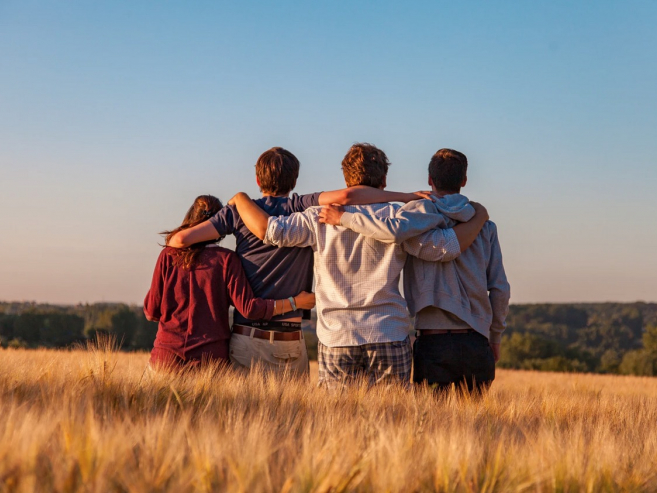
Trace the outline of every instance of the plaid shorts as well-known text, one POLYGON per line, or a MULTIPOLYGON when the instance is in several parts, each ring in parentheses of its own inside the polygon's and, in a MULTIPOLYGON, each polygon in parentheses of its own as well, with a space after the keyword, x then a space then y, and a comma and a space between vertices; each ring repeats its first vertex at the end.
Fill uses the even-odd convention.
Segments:
POLYGON ((410 339, 408 336, 404 341, 365 344, 358 346, 336 347, 327 347, 319 341, 318 345, 319 385, 330 388, 343 386, 354 383, 360 379, 365 379, 368 385, 387 384, 401 384, 406 386, 410 385, 410 380, 412 361, 412 352, 410 339))

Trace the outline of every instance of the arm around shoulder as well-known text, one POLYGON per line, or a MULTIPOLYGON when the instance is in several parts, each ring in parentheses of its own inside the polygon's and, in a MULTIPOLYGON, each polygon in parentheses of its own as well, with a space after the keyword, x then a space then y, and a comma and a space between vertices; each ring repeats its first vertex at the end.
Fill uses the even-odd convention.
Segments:
POLYGON ((340 219, 340 224, 362 235, 384 243, 402 243, 408 239, 438 226, 443 220, 442 216, 436 213, 431 201, 427 200, 417 200, 397 209, 392 217, 380 217, 374 214, 368 214, 361 212, 349 213, 345 212, 340 219))
POLYGON ((191 228, 185 229, 175 234, 170 240, 167 246, 170 246, 176 248, 186 248, 196 243, 214 240, 221 236, 217 231, 214 225, 209 221, 205 221, 191 228))
POLYGON ((402 202, 406 203, 412 201, 430 197, 430 192, 420 192, 408 193, 388 191, 377 188, 361 185, 338 190, 326 192, 322 192, 319 197, 319 205, 329 205, 333 204, 344 205, 360 205, 389 202, 402 202))

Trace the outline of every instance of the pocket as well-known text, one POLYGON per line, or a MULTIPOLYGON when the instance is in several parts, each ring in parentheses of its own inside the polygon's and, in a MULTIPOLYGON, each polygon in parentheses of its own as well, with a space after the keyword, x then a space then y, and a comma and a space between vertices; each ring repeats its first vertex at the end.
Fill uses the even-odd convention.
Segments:
POLYGON ((272 357, 283 362, 292 362, 298 360, 301 356, 301 352, 299 351, 297 352, 276 352, 272 353, 272 357))
POLYGON ((286 363, 296 361, 301 358, 305 347, 305 340, 296 341, 278 342, 272 349, 270 354, 275 360, 286 363))

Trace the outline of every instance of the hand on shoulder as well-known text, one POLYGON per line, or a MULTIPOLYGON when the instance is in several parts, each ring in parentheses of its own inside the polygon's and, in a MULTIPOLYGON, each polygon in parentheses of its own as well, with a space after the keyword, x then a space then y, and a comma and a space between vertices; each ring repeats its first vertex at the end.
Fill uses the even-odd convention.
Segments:
POLYGON ((319 222, 335 226, 339 226, 341 218, 344 212, 344 207, 340 205, 330 204, 322 207, 319 214, 319 222))

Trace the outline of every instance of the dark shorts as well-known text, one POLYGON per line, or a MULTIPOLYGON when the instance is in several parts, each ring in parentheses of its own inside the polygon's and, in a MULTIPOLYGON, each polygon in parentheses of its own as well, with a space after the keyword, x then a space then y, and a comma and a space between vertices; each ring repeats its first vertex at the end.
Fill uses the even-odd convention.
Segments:
POLYGON ((414 369, 413 382, 418 383, 425 383, 437 390, 448 390, 453 385, 464 390, 481 392, 489 387, 495 377, 495 364, 493 352, 486 337, 476 332, 420 336, 415 340, 413 359, 414 369))

